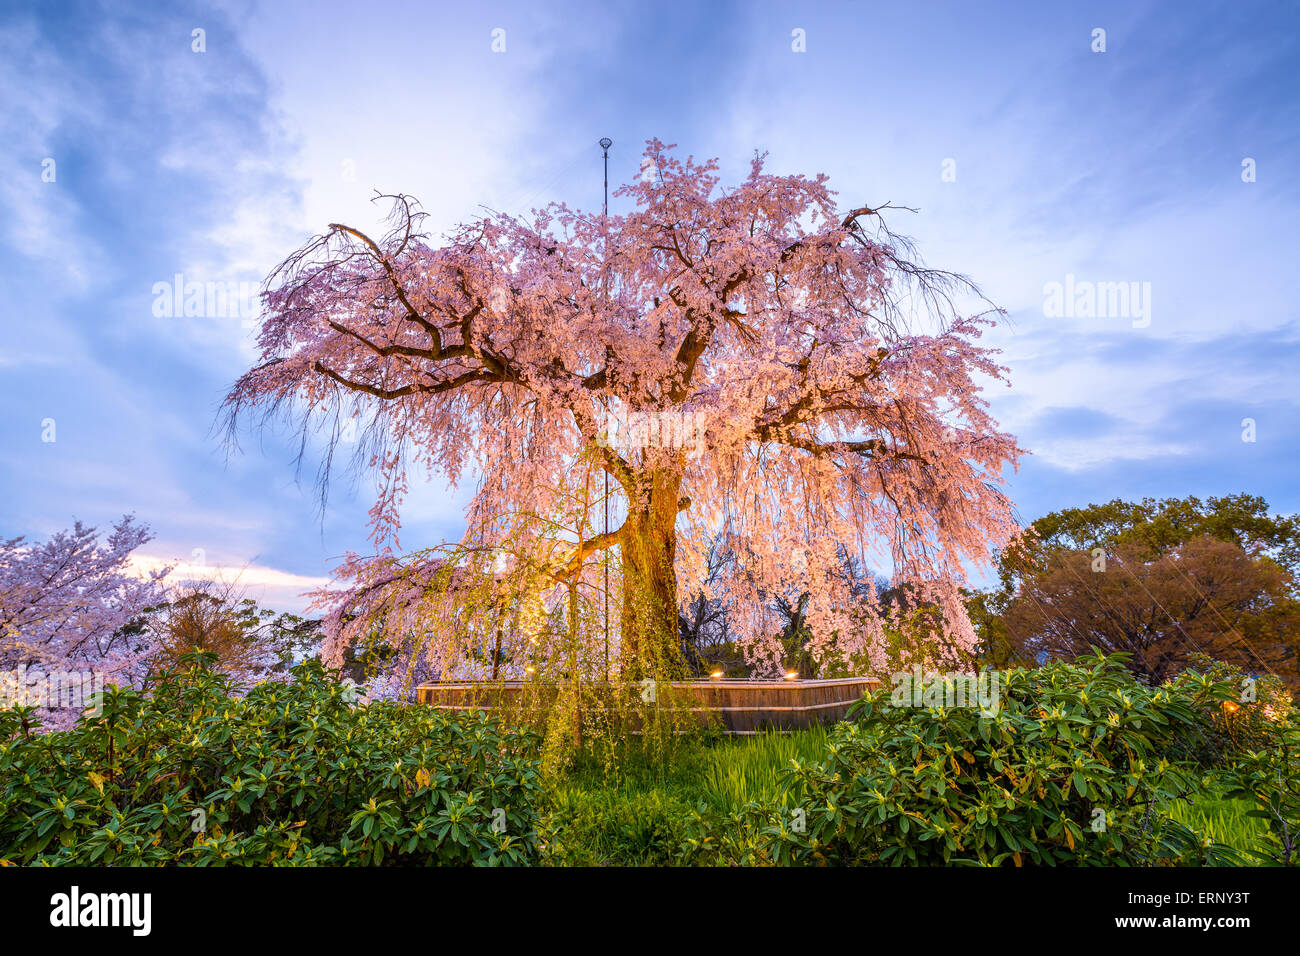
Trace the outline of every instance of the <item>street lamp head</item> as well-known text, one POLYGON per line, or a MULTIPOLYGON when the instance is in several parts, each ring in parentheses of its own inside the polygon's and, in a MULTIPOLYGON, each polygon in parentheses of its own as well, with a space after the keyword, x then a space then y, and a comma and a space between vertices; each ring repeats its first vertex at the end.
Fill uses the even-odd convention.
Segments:
POLYGON ((598 145, 604 150, 608 150, 612 145, 612 140, 606 137, 600 139, 598 145))

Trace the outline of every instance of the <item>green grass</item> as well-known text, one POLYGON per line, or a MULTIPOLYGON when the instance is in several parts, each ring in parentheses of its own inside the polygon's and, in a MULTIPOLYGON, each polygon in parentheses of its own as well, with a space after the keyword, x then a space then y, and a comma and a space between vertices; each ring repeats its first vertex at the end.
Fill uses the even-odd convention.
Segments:
POLYGON ((794 759, 806 764, 820 760, 824 754, 827 737, 826 728, 817 728, 786 735, 771 733, 725 741, 712 749, 709 755, 702 784, 702 792, 710 804, 720 809, 737 808, 752 800, 775 801, 787 805, 798 800, 798 795, 789 792, 783 784, 781 773, 794 759))
POLYGON ((1192 803, 1180 801, 1171 808, 1170 816, 1195 830, 1203 836, 1236 849, 1254 861, 1252 851, 1272 856, 1275 841, 1265 820, 1246 815, 1251 805, 1242 800, 1205 796, 1192 803))
POLYGON ((683 743, 671 759, 661 760, 628 748, 621 752, 615 768, 610 771, 587 760, 568 773, 565 789, 597 789, 622 795, 658 792, 705 803, 715 809, 738 808, 751 801, 788 799, 781 784, 781 772, 793 760, 812 762, 822 758, 828 734, 826 728, 815 728, 785 735, 774 733, 683 743))
POLYGON ((809 761, 820 758, 828 732, 821 728, 785 735, 771 734, 683 743, 670 760, 658 760, 630 748, 621 753, 614 768, 606 768, 590 761, 579 763, 551 793, 547 842, 551 862, 565 865, 671 865, 696 813, 718 818, 751 802, 794 799, 782 789, 780 771, 794 759, 809 761))

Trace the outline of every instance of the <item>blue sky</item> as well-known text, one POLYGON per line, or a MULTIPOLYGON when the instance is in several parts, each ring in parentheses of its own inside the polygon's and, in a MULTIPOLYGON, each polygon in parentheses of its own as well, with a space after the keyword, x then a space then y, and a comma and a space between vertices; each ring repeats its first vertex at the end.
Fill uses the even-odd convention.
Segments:
MULTIPOLYGON (((846 204, 895 202, 920 209, 892 223, 915 238, 929 263, 970 274, 1009 315, 989 339, 1003 349, 1013 387, 990 394, 997 416, 1031 451, 1010 489, 1027 521, 1050 510, 1119 497, 1260 493, 1279 511, 1300 511, 1292 466, 1300 439, 1300 314, 1294 293, 1300 209, 1300 9, 1294 3, 483 3, 239 3, 171 5, 166 13, 129 4, 7 3, 0 15, 0 235, 5 332, 0 350, 0 533, 45 535, 78 519, 102 525, 131 510, 155 530, 146 555, 237 568, 264 600, 288 608, 350 548, 363 548, 369 482, 337 481, 322 516, 310 466, 296 475, 288 435, 244 435, 242 452, 229 458, 212 426, 224 391, 253 358, 250 324, 238 315, 157 316, 158 283, 256 283, 287 252, 331 220, 373 226, 372 190, 408 192, 422 200, 435 232, 488 207, 519 212, 551 200, 600 207, 600 136, 612 137, 611 181, 636 176, 642 142, 656 136, 697 156, 719 156, 726 179, 739 177, 758 148, 777 172, 827 173, 846 204), (1133 282, 1144 307, 1117 315, 1052 314, 1044 287, 1133 282), (1242 441, 1245 418, 1254 419, 1255 441, 1242 441), (1244 160, 1254 160, 1255 182, 1242 181, 1244 160), (1094 52, 1094 30, 1105 30, 1105 52, 1094 52), (496 29, 504 30, 505 52, 491 50, 496 29), (203 29, 204 52, 193 51, 193 29, 203 29)), ((404 543, 417 546, 460 535, 462 497, 434 479, 411 496, 404 543)))

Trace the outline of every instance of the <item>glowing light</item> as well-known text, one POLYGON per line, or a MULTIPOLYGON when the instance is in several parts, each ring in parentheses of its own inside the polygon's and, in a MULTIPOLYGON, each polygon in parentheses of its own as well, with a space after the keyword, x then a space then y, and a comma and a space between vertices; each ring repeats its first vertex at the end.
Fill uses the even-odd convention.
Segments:
POLYGON ((787 672, 784 676, 784 680, 793 680, 799 678, 799 671, 791 671, 787 672))
POLYGON ((1236 713, 1240 708, 1238 704, 1232 701, 1224 701, 1223 707, 1226 713, 1236 713))
POLYGON ((720 670, 712 672, 710 675, 710 679, 719 679, 724 676, 723 671, 720 670))

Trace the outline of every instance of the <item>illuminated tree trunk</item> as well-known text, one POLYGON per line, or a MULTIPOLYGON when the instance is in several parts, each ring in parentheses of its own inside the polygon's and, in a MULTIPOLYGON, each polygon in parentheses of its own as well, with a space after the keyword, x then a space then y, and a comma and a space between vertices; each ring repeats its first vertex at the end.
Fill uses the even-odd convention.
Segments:
POLYGON ((574 710, 573 721, 573 743, 575 750, 580 750, 582 742, 582 702, 580 684, 581 663, 579 629, 579 594, 576 582, 570 581, 568 586, 569 608, 570 671, 571 689, 574 710))
POLYGON ((678 619, 677 584, 674 562, 676 545, 676 517, 679 509, 680 473, 656 469, 643 483, 643 494, 628 515, 621 547, 623 566, 623 602, 621 616, 624 668, 634 676, 668 676, 677 670, 679 654, 677 646, 678 619))

